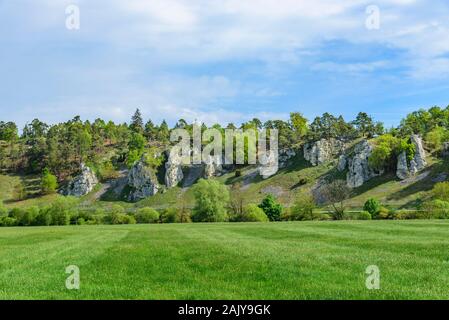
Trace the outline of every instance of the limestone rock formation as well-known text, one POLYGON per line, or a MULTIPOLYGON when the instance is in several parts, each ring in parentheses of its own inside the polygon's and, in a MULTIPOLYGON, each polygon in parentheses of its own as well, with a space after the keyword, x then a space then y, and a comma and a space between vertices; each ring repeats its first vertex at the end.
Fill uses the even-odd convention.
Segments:
POLYGON ((184 177, 182 169, 182 160, 180 156, 179 156, 177 152, 171 152, 169 156, 169 158, 166 164, 165 165, 166 170, 165 177, 165 184, 167 188, 171 188, 176 186, 182 181, 184 177))
POLYGON ((222 170, 223 170, 222 165, 223 161, 221 156, 217 156, 213 157, 214 156, 209 156, 208 160, 205 163, 203 178, 208 179, 221 174, 222 170))
POLYGON ((339 140, 331 138, 332 139, 322 139, 313 143, 309 143, 305 144, 304 149, 304 158, 308 161, 314 166, 319 165, 331 160, 343 152, 345 148, 345 143, 339 140))
POLYGON ((285 168, 287 165, 289 160, 296 156, 296 154, 295 150, 291 149, 283 149, 285 150, 281 150, 280 149, 278 158, 279 160, 279 168, 285 168))
POLYGON ((71 196, 80 197, 85 195, 91 192, 98 183, 98 180, 95 174, 89 167, 85 166, 85 164, 81 164, 81 173, 72 180, 69 184, 66 191, 66 195, 71 196))
POLYGON ((415 147, 415 155, 413 159, 410 163, 410 173, 413 175, 422 170, 427 166, 426 158, 426 154, 423 145, 421 137, 418 135, 412 135, 411 137, 411 141, 414 145, 415 147))
POLYGON ((339 172, 343 172, 346 168, 347 166, 348 160, 346 155, 342 154, 343 155, 340 155, 337 167, 337 169, 339 172))
POLYGON ((128 174, 128 185, 132 189, 129 195, 128 199, 131 201, 137 201, 154 195, 158 192, 159 188, 157 181, 157 179, 151 169, 147 165, 143 156, 142 159, 135 164, 131 169, 128 174))
POLYGON ((260 164, 258 168, 259 173, 262 177, 263 179, 267 179, 275 174, 276 174, 279 169, 279 162, 278 155, 276 152, 268 151, 266 156, 265 163, 260 164))
POLYGON ((398 156, 397 165, 396 174, 399 179, 403 180, 407 179, 410 175, 410 173, 407 161, 407 155, 405 151, 404 151, 398 156))
POLYGON ((354 148, 354 155, 349 159, 348 164, 349 171, 347 175, 347 185, 351 188, 356 188, 362 186, 365 182, 378 175, 382 174, 382 172, 378 172, 370 168, 368 160, 373 148, 367 140, 364 140, 358 144, 354 148))

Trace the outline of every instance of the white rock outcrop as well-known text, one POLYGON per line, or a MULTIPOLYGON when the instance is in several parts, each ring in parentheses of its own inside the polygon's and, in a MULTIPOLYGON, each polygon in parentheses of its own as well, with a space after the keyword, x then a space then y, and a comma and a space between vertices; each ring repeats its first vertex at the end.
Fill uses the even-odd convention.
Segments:
POLYGON ((220 175, 223 169, 222 165, 223 161, 222 157, 220 156, 211 156, 210 154, 206 162, 205 160, 203 178, 208 179, 212 178, 212 177, 220 175))
POLYGON ((267 179, 277 173, 279 169, 279 163, 278 154, 275 152, 271 151, 267 151, 266 155, 260 158, 261 163, 258 168, 259 174, 263 179, 267 179))
POLYGON ((404 151, 398 156, 397 163, 396 174, 399 179, 403 180, 407 179, 410 175, 410 172, 407 161, 407 155, 405 151, 404 151))
POLYGON ((361 186, 367 181, 376 176, 377 176, 383 173, 372 169, 369 165, 368 159, 372 152, 373 148, 367 140, 364 140, 358 144, 354 148, 354 154, 348 161, 348 167, 349 171, 347 174, 347 185, 351 188, 356 188, 361 186))
POLYGON ((345 151, 345 143, 339 140, 331 138, 332 139, 323 139, 316 141, 312 143, 308 143, 304 145, 304 158, 308 161, 314 166, 322 164, 331 160, 340 154, 345 151))
POLYGON ((169 156, 169 158, 165 166, 166 171, 165 176, 165 184, 167 188, 171 188, 176 186, 183 180, 184 176, 182 169, 182 159, 178 154, 177 152, 171 152, 169 156))
POLYGON ((66 191, 66 195, 71 196, 80 197, 86 195, 92 191, 98 183, 98 180, 95 174, 89 167, 85 166, 85 164, 81 164, 81 173, 72 180, 67 187, 66 191))
POLYGON ((412 143, 415 147, 415 155, 413 159, 411 160, 410 165, 410 173, 413 175, 424 169, 427 165, 426 157, 426 153, 424 149, 421 137, 418 135, 412 135, 411 137, 411 141, 412 143))
POLYGON ((128 174, 128 184, 131 189, 128 199, 131 201, 137 201, 154 195, 158 192, 159 188, 157 181, 157 179, 151 169, 147 165, 143 156, 142 159, 135 164, 131 169, 128 174))

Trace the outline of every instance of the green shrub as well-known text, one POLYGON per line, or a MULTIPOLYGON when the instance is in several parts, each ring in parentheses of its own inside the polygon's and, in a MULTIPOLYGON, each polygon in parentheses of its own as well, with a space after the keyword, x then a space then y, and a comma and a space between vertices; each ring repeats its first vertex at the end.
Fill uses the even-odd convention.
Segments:
POLYGON ((280 221, 283 209, 282 205, 278 203, 274 196, 270 194, 264 198, 259 206, 265 213, 270 220, 271 221, 280 221))
POLYGON ((57 178, 57 177, 51 174, 49 170, 45 168, 42 175, 41 182, 41 188, 42 194, 50 194, 55 193, 58 187, 57 178))
POLYGON ((382 206, 377 213, 377 214, 374 215, 373 218, 378 219, 389 219, 391 217, 391 213, 389 209, 385 207, 382 206))
POLYGON ((381 208, 381 204, 377 199, 371 198, 365 202, 363 210, 368 212, 374 217, 376 217, 379 212, 381 208))
POLYGON ((135 216, 137 223, 142 224, 154 223, 158 223, 160 218, 160 216, 159 212, 152 208, 146 207, 138 210, 135 216))
POLYGON ((0 200, 0 217, 5 216, 9 215, 8 214, 8 209, 5 207, 4 207, 2 202, 0 200))
POLYGON ((321 213, 313 213, 316 206, 313 198, 311 194, 307 193, 308 194, 303 194, 299 195, 294 205, 290 210, 289 216, 288 220, 296 221, 317 220, 321 219, 321 213))
POLYGON ((174 208, 168 208, 164 209, 160 216, 161 222, 164 223, 176 223, 177 221, 177 215, 178 209, 174 208))
POLYGON ((422 211, 422 216, 430 218, 442 219, 446 219, 449 218, 449 203, 448 201, 436 200, 429 200, 431 201, 427 201, 422 205, 423 213, 422 211))
POLYGON ((69 225, 70 223, 71 216, 76 214, 75 206, 76 208, 77 199, 70 197, 62 197, 57 199, 49 206, 48 211, 52 218, 52 225, 69 225))
POLYGON ((35 219, 35 225, 42 226, 48 226, 52 224, 52 216, 50 212, 49 213, 49 208, 44 208, 40 209, 39 213, 35 219))
POLYGON ((193 187, 193 191, 195 198, 195 205, 192 216, 192 220, 196 222, 222 222, 228 220, 227 208, 230 197, 229 192, 226 186, 215 180, 206 180, 202 179, 193 187))
POLYGON ((431 192, 434 199, 439 200, 445 201, 449 201, 449 182, 443 182, 435 184, 431 192))
POLYGON ((31 226, 35 223, 35 219, 39 214, 39 208, 35 207, 31 207, 26 209, 24 208, 15 208, 10 211, 9 216, 10 217, 15 219, 17 223, 18 226, 31 226))
POLYGON ((6 216, 1 216, 0 219, 0 226, 5 227, 9 227, 16 226, 17 224, 17 220, 14 218, 6 216))
POLYGON ((371 220, 372 218, 371 214, 369 214, 371 213, 367 211, 364 211, 360 212, 357 216, 357 220, 371 220))
POLYGON ((244 208, 242 217, 242 221, 247 222, 268 222, 269 220, 267 216, 263 210, 256 205, 254 204, 250 204, 244 208))

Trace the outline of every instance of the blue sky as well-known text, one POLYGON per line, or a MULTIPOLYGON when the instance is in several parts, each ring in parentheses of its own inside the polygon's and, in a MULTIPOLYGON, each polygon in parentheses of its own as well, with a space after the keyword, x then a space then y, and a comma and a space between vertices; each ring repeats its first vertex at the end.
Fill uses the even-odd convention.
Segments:
POLYGON ((0 120, 14 120, 21 126, 35 117, 53 124, 80 115, 85 119, 103 118, 118 121, 127 121, 138 106, 146 119, 151 117, 156 123, 166 118, 171 124, 180 118, 201 120, 210 124, 232 122, 238 124, 254 117, 286 119, 290 111, 300 111, 310 119, 326 111, 352 119, 359 110, 367 112, 388 126, 396 125, 405 114, 422 107, 449 106, 449 4, 443 0, 356 0, 348 1, 314 0, 128 0, 0 0, 0 120), (80 10, 80 30, 66 29, 66 6, 76 4, 80 10), (366 27, 368 5, 376 5, 380 11, 380 29, 371 30, 366 27))

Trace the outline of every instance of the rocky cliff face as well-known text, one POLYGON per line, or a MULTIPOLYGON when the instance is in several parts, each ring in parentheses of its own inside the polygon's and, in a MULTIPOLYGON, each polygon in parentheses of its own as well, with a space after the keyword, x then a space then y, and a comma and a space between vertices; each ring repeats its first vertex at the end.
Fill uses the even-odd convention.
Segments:
POLYGON ((128 198, 131 201, 137 201, 154 195, 158 192, 159 188, 156 177, 150 168, 146 164, 144 158, 143 158, 134 165, 128 174, 128 184, 132 190, 128 198))
POLYGON ((411 142, 414 144, 415 148, 415 155, 413 159, 410 163, 410 173, 413 175, 422 170, 427 166, 426 158, 426 154, 423 145, 421 137, 417 135, 412 135, 411 138, 411 142))
POLYGON ((81 173, 72 180, 69 184, 66 191, 66 195, 71 196, 80 197, 85 195, 91 192, 98 183, 98 180, 94 172, 88 167, 81 163, 81 173))
POLYGON ((178 152, 171 152, 169 156, 169 158, 165 166, 166 171, 165 176, 165 184, 167 188, 171 188, 176 186, 183 180, 184 176, 182 169, 182 161, 181 157, 176 153, 178 152))
POLYGON ((427 166, 426 155, 423 145, 421 137, 417 135, 411 136, 411 141, 415 147, 415 154, 414 158, 410 162, 410 166, 407 161, 407 156, 406 152, 402 152, 398 157, 396 174, 399 179, 404 180, 411 176, 415 175, 422 170, 427 166))
POLYGON ((333 139, 322 139, 313 143, 309 143, 305 144, 304 149, 304 158, 308 161, 314 166, 322 164, 331 160, 335 157, 344 152, 345 147, 345 143, 341 141, 331 138, 333 139))
POLYGON ((349 171, 347 175, 347 185, 351 188, 356 188, 362 186, 365 182, 378 175, 382 174, 382 172, 378 172, 370 168, 368 160, 373 148, 367 140, 364 140, 358 144, 354 148, 354 154, 348 161, 348 167, 349 171))

